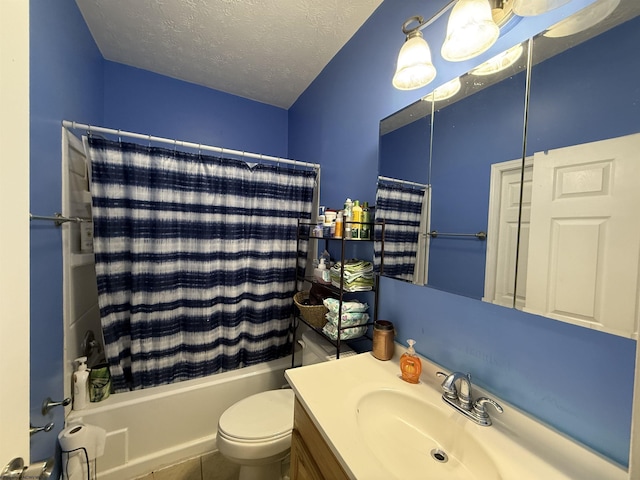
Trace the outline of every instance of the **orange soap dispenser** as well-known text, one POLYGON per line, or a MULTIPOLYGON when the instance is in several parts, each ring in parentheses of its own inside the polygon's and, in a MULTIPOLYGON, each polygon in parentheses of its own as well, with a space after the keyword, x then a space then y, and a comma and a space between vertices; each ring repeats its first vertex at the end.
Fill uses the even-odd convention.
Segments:
POLYGON ((409 383, 418 384, 422 368, 421 362, 420 358, 416 354, 414 348, 415 340, 409 338, 407 341, 409 347, 405 353, 400 357, 400 366, 402 379, 409 383))

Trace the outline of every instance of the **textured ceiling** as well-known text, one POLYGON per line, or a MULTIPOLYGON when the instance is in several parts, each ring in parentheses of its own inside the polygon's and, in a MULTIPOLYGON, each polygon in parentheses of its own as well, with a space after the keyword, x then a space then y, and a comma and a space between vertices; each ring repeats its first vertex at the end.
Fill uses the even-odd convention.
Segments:
POLYGON ((75 0, 104 59, 143 69, 283 108, 289 108, 334 56, 383 1, 377 0, 75 0))

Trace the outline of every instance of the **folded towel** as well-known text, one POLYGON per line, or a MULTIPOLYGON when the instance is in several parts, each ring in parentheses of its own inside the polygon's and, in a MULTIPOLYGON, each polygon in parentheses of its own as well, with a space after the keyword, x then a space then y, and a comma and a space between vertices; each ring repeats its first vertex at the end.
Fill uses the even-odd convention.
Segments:
POLYGON ((356 259, 352 259, 344 262, 344 272, 342 272, 343 268, 340 262, 336 263, 330 270, 330 276, 331 284, 338 288, 342 287, 345 291, 351 292, 362 291, 368 291, 372 290, 374 283, 373 270, 373 266, 371 262, 356 259), (342 280, 341 286, 341 273, 343 273, 342 280))

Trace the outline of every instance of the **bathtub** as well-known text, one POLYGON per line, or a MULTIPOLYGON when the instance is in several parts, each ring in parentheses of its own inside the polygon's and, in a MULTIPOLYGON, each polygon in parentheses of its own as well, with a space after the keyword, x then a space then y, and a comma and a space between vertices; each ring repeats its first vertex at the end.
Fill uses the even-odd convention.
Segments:
POLYGON ((108 431, 104 455, 97 459, 97 471, 99 480, 120 480, 134 478, 187 458, 196 456, 216 450, 216 435, 218 419, 227 408, 241 399, 255 393, 281 387, 286 384, 284 370, 291 367, 291 356, 276 360, 199 379, 139 391, 116 394, 99 403, 90 403, 85 410, 71 412, 67 418, 67 425, 81 423, 98 426, 108 431))

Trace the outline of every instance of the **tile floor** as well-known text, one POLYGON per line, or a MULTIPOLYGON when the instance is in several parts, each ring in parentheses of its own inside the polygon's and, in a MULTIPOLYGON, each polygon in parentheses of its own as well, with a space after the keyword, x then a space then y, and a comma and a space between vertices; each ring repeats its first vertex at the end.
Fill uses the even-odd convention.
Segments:
POLYGON ((220 453, 216 451, 199 457, 192 458, 177 464, 158 470, 134 480, 238 480, 239 466, 233 464, 224 458, 220 453))

